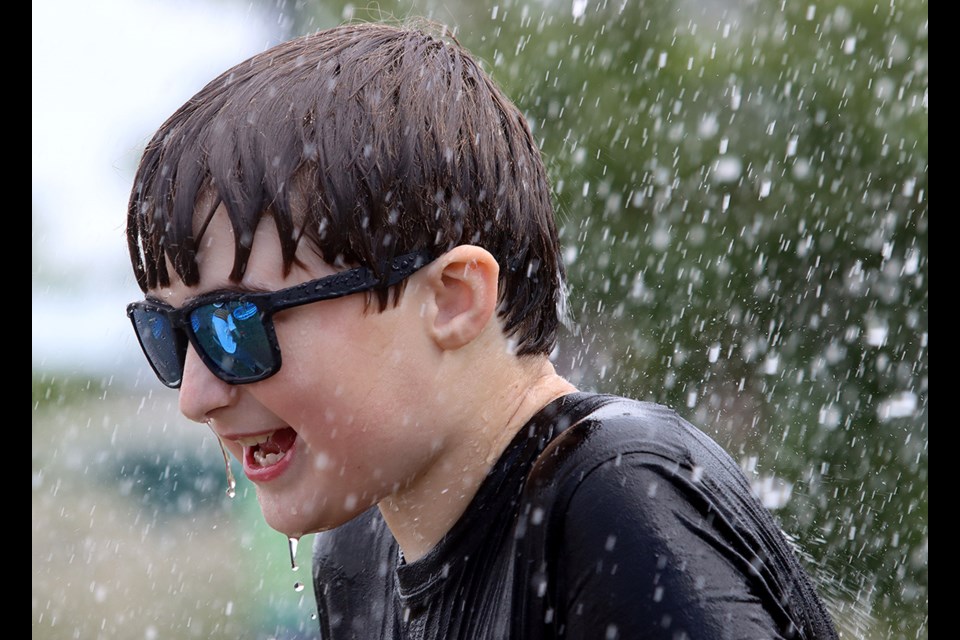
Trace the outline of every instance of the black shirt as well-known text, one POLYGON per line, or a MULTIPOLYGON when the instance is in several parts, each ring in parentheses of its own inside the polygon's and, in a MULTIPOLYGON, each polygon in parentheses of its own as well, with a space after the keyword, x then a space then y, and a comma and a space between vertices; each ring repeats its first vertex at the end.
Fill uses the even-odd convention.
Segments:
POLYGON ((416 562, 404 563, 395 540, 375 507, 346 524, 314 537, 313 568, 321 636, 324 640, 357 639, 599 639, 834 639, 838 637, 820 598, 771 514, 757 501, 739 467, 719 445, 667 407, 606 395, 573 393, 551 402, 521 429, 485 479, 467 510, 437 546, 416 562))

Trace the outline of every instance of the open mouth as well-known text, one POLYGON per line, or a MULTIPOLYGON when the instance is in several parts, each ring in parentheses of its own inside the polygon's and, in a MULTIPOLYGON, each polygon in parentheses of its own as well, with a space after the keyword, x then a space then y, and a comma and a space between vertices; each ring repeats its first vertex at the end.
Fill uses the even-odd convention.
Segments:
POLYGON ((246 455, 248 462, 254 467, 268 467, 276 464, 283 459, 287 452, 293 445, 297 435, 294 429, 287 427, 268 434, 249 438, 244 438, 237 440, 247 451, 246 455))

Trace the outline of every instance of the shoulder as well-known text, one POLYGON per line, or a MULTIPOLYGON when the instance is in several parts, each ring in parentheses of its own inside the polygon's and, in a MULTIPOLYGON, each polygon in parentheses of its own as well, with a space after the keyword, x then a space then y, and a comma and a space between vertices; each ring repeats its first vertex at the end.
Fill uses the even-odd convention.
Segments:
POLYGON ((673 472, 684 468, 694 475, 709 471, 710 475, 731 476, 739 480, 742 474, 728 453, 712 438, 678 414, 675 410, 662 404, 609 395, 597 395, 599 406, 555 438, 546 448, 538 460, 532 476, 549 477, 552 484, 572 476, 579 483, 594 469, 606 463, 620 464, 626 456, 673 472))
POLYGON ((612 511, 619 510, 618 499, 628 499, 635 510, 649 497, 655 497, 655 490, 650 487, 661 477, 672 480, 678 476, 700 474, 705 461, 719 456, 723 461, 724 473, 733 471, 726 468, 730 458, 712 439, 684 419, 673 409, 661 404, 608 395, 597 396, 599 406, 553 439, 538 459, 529 477, 529 491, 534 492, 555 511, 565 515, 575 495, 594 513, 597 507, 609 506, 612 511))
POLYGON ((690 637, 782 637, 809 615, 819 616, 818 602, 795 595, 807 583, 774 519, 753 496, 745 475, 719 444, 667 406, 626 399, 613 399, 553 439, 536 465, 528 491, 531 532, 539 537, 557 603, 566 611, 569 628, 596 630, 611 619, 626 637, 675 637, 668 634, 685 632, 690 637), (673 620, 668 628, 650 629, 649 620, 673 620))
POLYGON ((654 534, 669 522, 675 525, 678 518, 697 522, 722 518, 733 529, 755 528, 767 529, 774 525, 768 513, 760 509, 745 475, 730 455, 715 440, 667 406, 608 395, 607 402, 556 437, 541 455, 528 479, 528 498, 561 530, 600 531, 600 525, 629 521, 639 534, 646 530, 654 534))

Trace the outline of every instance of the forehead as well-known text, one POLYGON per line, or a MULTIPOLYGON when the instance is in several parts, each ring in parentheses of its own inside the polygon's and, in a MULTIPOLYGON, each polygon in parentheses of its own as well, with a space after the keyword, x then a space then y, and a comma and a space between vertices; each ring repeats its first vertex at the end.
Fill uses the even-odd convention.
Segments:
MULTIPOLYGON (((198 243, 196 256, 200 277, 199 282, 193 286, 186 286, 179 278, 173 277, 170 286, 149 291, 150 295, 174 306, 180 306, 184 300, 212 291, 226 289, 270 291, 287 287, 334 273, 335 269, 323 261, 318 254, 303 243, 298 246, 295 260, 289 272, 285 275, 279 233, 272 216, 263 214, 253 235, 250 255, 242 278, 239 282, 230 279, 235 260, 237 237, 225 208, 222 204, 211 216, 198 243)), ((196 233, 200 232, 202 221, 195 220, 196 233)), ((168 261, 168 272, 173 273, 172 265, 168 261)))

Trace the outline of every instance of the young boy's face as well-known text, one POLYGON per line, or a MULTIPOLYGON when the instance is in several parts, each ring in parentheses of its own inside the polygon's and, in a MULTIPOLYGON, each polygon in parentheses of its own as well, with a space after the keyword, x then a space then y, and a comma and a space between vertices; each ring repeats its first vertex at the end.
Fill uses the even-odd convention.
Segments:
MULTIPOLYGON (((212 375, 192 348, 188 349, 180 393, 180 410, 189 419, 209 424, 230 452, 242 462, 247 476, 255 485, 264 516, 270 527, 293 537, 337 526, 413 480, 439 455, 444 439, 438 430, 437 393, 430 381, 436 349, 424 328, 422 308, 426 293, 416 274, 410 278, 400 304, 383 312, 365 311, 363 293, 284 310, 273 317, 282 356, 280 372, 262 381, 232 386, 212 375)), ((201 278, 198 286, 188 287, 178 280, 149 294, 177 307, 199 294, 221 289, 274 291, 336 272, 305 245, 300 247, 292 271, 283 277, 279 238, 273 220, 266 216, 258 227, 245 276, 240 284, 229 281, 234 259, 234 235, 224 210, 216 212, 202 239, 198 255, 201 278)))

